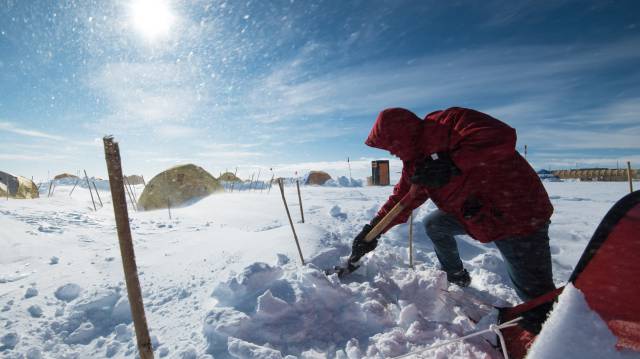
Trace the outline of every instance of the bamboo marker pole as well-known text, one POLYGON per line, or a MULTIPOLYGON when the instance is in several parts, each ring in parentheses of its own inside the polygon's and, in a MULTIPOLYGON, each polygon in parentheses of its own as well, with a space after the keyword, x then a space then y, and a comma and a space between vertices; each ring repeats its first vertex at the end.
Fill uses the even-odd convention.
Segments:
POLYGON ((69 196, 71 197, 71 196, 73 192, 80 180, 80 178, 78 177, 71 191, 70 192, 69 196))
POLYGON ((271 193, 270 192, 272 185, 273 182, 275 177, 275 174, 272 174, 272 177, 269 183, 269 187, 268 190, 267 195, 271 193))
POLYGON ((251 177, 249 186, 248 191, 250 191, 253 185, 253 181, 255 174, 256 173, 252 173, 252 176, 251 177))
POLYGON ((258 176, 257 174, 256 181, 254 183, 256 188, 254 189, 257 189, 258 184, 261 172, 261 169, 259 169, 258 176))
POLYGON ((139 280, 138 276, 134 250, 130 228, 127 208, 119 149, 118 144, 113 141, 113 137, 104 137, 103 139, 111 192, 119 242, 129 301, 136 334, 137 343, 141 359, 153 359, 154 357, 146 319, 139 280))
POLYGON ((94 211, 97 211, 93 195, 89 181, 88 176, 86 172, 86 170, 84 170, 85 177, 87 184, 88 189, 90 193, 94 209, 94 211))
POLYGON ((630 161, 627 161, 627 175, 629 184, 630 192, 633 192, 633 185, 632 178, 630 161))
POLYGON ((409 264, 410 268, 414 269, 413 256, 413 222, 414 218, 413 211, 412 211, 410 216, 409 229, 409 264))
POLYGON ((132 206, 132 209, 133 207, 134 211, 137 211, 137 209, 135 205, 135 203, 132 196, 130 192, 130 190, 126 185, 126 179, 123 179, 123 184, 126 192, 128 196, 132 206))
POLYGON ((167 199, 167 206, 169 219, 172 220, 171 211, 171 204, 169 199, 167 199))
POLYGON ((300 212, 301 212, 302 223, 305 223, 304 216, 303 207, 301 198, 301 194, 300 190, 299 181, 300 180, 296 179, 297 192, 299 201, 300 212))
POLYGON ((278 179, 278 183, 282 197, 284 205, 290 224, 294 237, 299 254, 301 261, 302 265, 305 265, 305 263, 297 235, 294 226, 288 207, 285 196, 284 191, 284 187, 282 178, 278 179))
POLYGON ((126 177, 127 176, 124 177, 125 185, 127 187, 131 196, 132 204, 135 210, 138 211, 137 204, 137 197, 131 185, 126 177))
POLYGON ((230 192, 232 193, 234 189, 235 184, 237 177, 237 173, 238 167, 236 167, 234 174, 234 178, 233 178, 230 192))
POLYGON ((101 198, 97 189, 97 187, 94 180, 92 183, 98 198, 100 203, 101 207, 103 207, 103 201, 102 203, 101 198))

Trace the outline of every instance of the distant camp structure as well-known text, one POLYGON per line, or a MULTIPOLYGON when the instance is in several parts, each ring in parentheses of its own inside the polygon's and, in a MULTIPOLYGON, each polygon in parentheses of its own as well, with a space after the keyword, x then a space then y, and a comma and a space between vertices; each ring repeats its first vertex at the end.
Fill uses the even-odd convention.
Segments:
POLYGON ((243 181, 233 173, 229 172, 224 172, 218 179, 219 181, 232 182, 238 182, 243 181))
POLYGON ((538 171, 537 172, 537 173, 540 179, 544 181, 551 182, 559 182, 562 180, 557 176, 553 174, 554 173, 548 170, 542 169, 538 171))
POLYGON ((327 173, 323 171, 311 171, 308 175, 306 179, 305 184, 310 185, 324 185, 328 180, 332 179, 330 175, 327 173))
POLYGON ((12 175, 8 173, 0 171, 0 197, 6 198, 6 197, 18 199, 31 199, 39 197, 39 193, 38 188, 34 182, 24 177, 12 175))
POLYGON ((63 173, 56 175, 54 178, 54 180, 59 180, 69 178, 73 179, 77 179, 78 177, 78 176, 68 173, 63 173))
POLYGON ((133 185, 138 185, 145 184, 144 179, 141 175, 128 175, 130 176, 125 176, 126 180, 127 180, 128 184, 133 185))
POLYGON ((371 162, 372 170, 372 176, 366 179, 369 185, 373 185, 386 186, 390 184, 390 166, 388 160, 376 160, 371 162))
POLYGON ((222 190, 222 187, 215 178, 201 167, 191 164, 187 164, 174 167, 160 173, 148 182, 138 202, 139 209, 150 210, 171 207, 183 206, 197 200, 209 195, 218 190, 222 190))
MULTIPOLYGON (((578 179, 581 181, 599 181, 622 182, 628 180, 628 176, 627 169, 618 169, 596 168, 588 168, 586 169, 580 169, 560 170, 552 171, 553 174, 561 179, 578 179)), ((632 179, 640 179, 639 171, 632 169, 631 172, 632 179)))

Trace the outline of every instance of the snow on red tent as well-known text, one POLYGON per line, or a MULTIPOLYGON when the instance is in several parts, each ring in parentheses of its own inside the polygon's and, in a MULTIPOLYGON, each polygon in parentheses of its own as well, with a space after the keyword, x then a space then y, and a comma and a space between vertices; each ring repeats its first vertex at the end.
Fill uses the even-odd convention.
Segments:
POLYGON ((522 316, 521 325, 503 330, 510 358, 524 358, 529 351, 529 358, 565 358, 569 355, 582 358, 640 357, 640 240, 640 191, 635 191, 618 201, 608 212, 598 227, 575 268, 566 286, 515 307, 500 309, 500 323, 522 316), (546 313, 560 298, 546 323, 546 313))

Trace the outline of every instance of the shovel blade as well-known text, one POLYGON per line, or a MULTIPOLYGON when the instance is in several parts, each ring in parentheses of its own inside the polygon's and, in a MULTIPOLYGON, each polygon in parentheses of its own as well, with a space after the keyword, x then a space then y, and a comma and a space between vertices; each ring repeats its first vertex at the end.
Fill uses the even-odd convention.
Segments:
POLYGON ((359 267, 347 262, 345 265, 341 266, 335 266, 334 268, 325 270, 325 274, 328 276, 333 274, 337 274, 339 278, 343 278, 347 276, 351 273, 359 268, 359 267))

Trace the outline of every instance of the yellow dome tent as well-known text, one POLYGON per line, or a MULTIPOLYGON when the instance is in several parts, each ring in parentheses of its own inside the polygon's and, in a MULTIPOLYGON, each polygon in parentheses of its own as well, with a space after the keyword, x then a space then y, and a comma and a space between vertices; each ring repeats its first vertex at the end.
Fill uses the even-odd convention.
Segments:
POLYGON ((0 197, 7 197, 7 190, 10 198, 21 199, 29 199, 38 198, 39 196, 38 188, 32 180, 19 176, 14 176, 8 173, 0 171, 0 197))
POLYGON ((222 190, 222 187, 216 179, 206 171, 200 167, 192 164, 187 164, 174 167, 160 173, 148 182, 138 202, 138 208, 146 210, 161 209, 169 206, 173 207, 182 206, 207 196, 218 190, 222 190))

